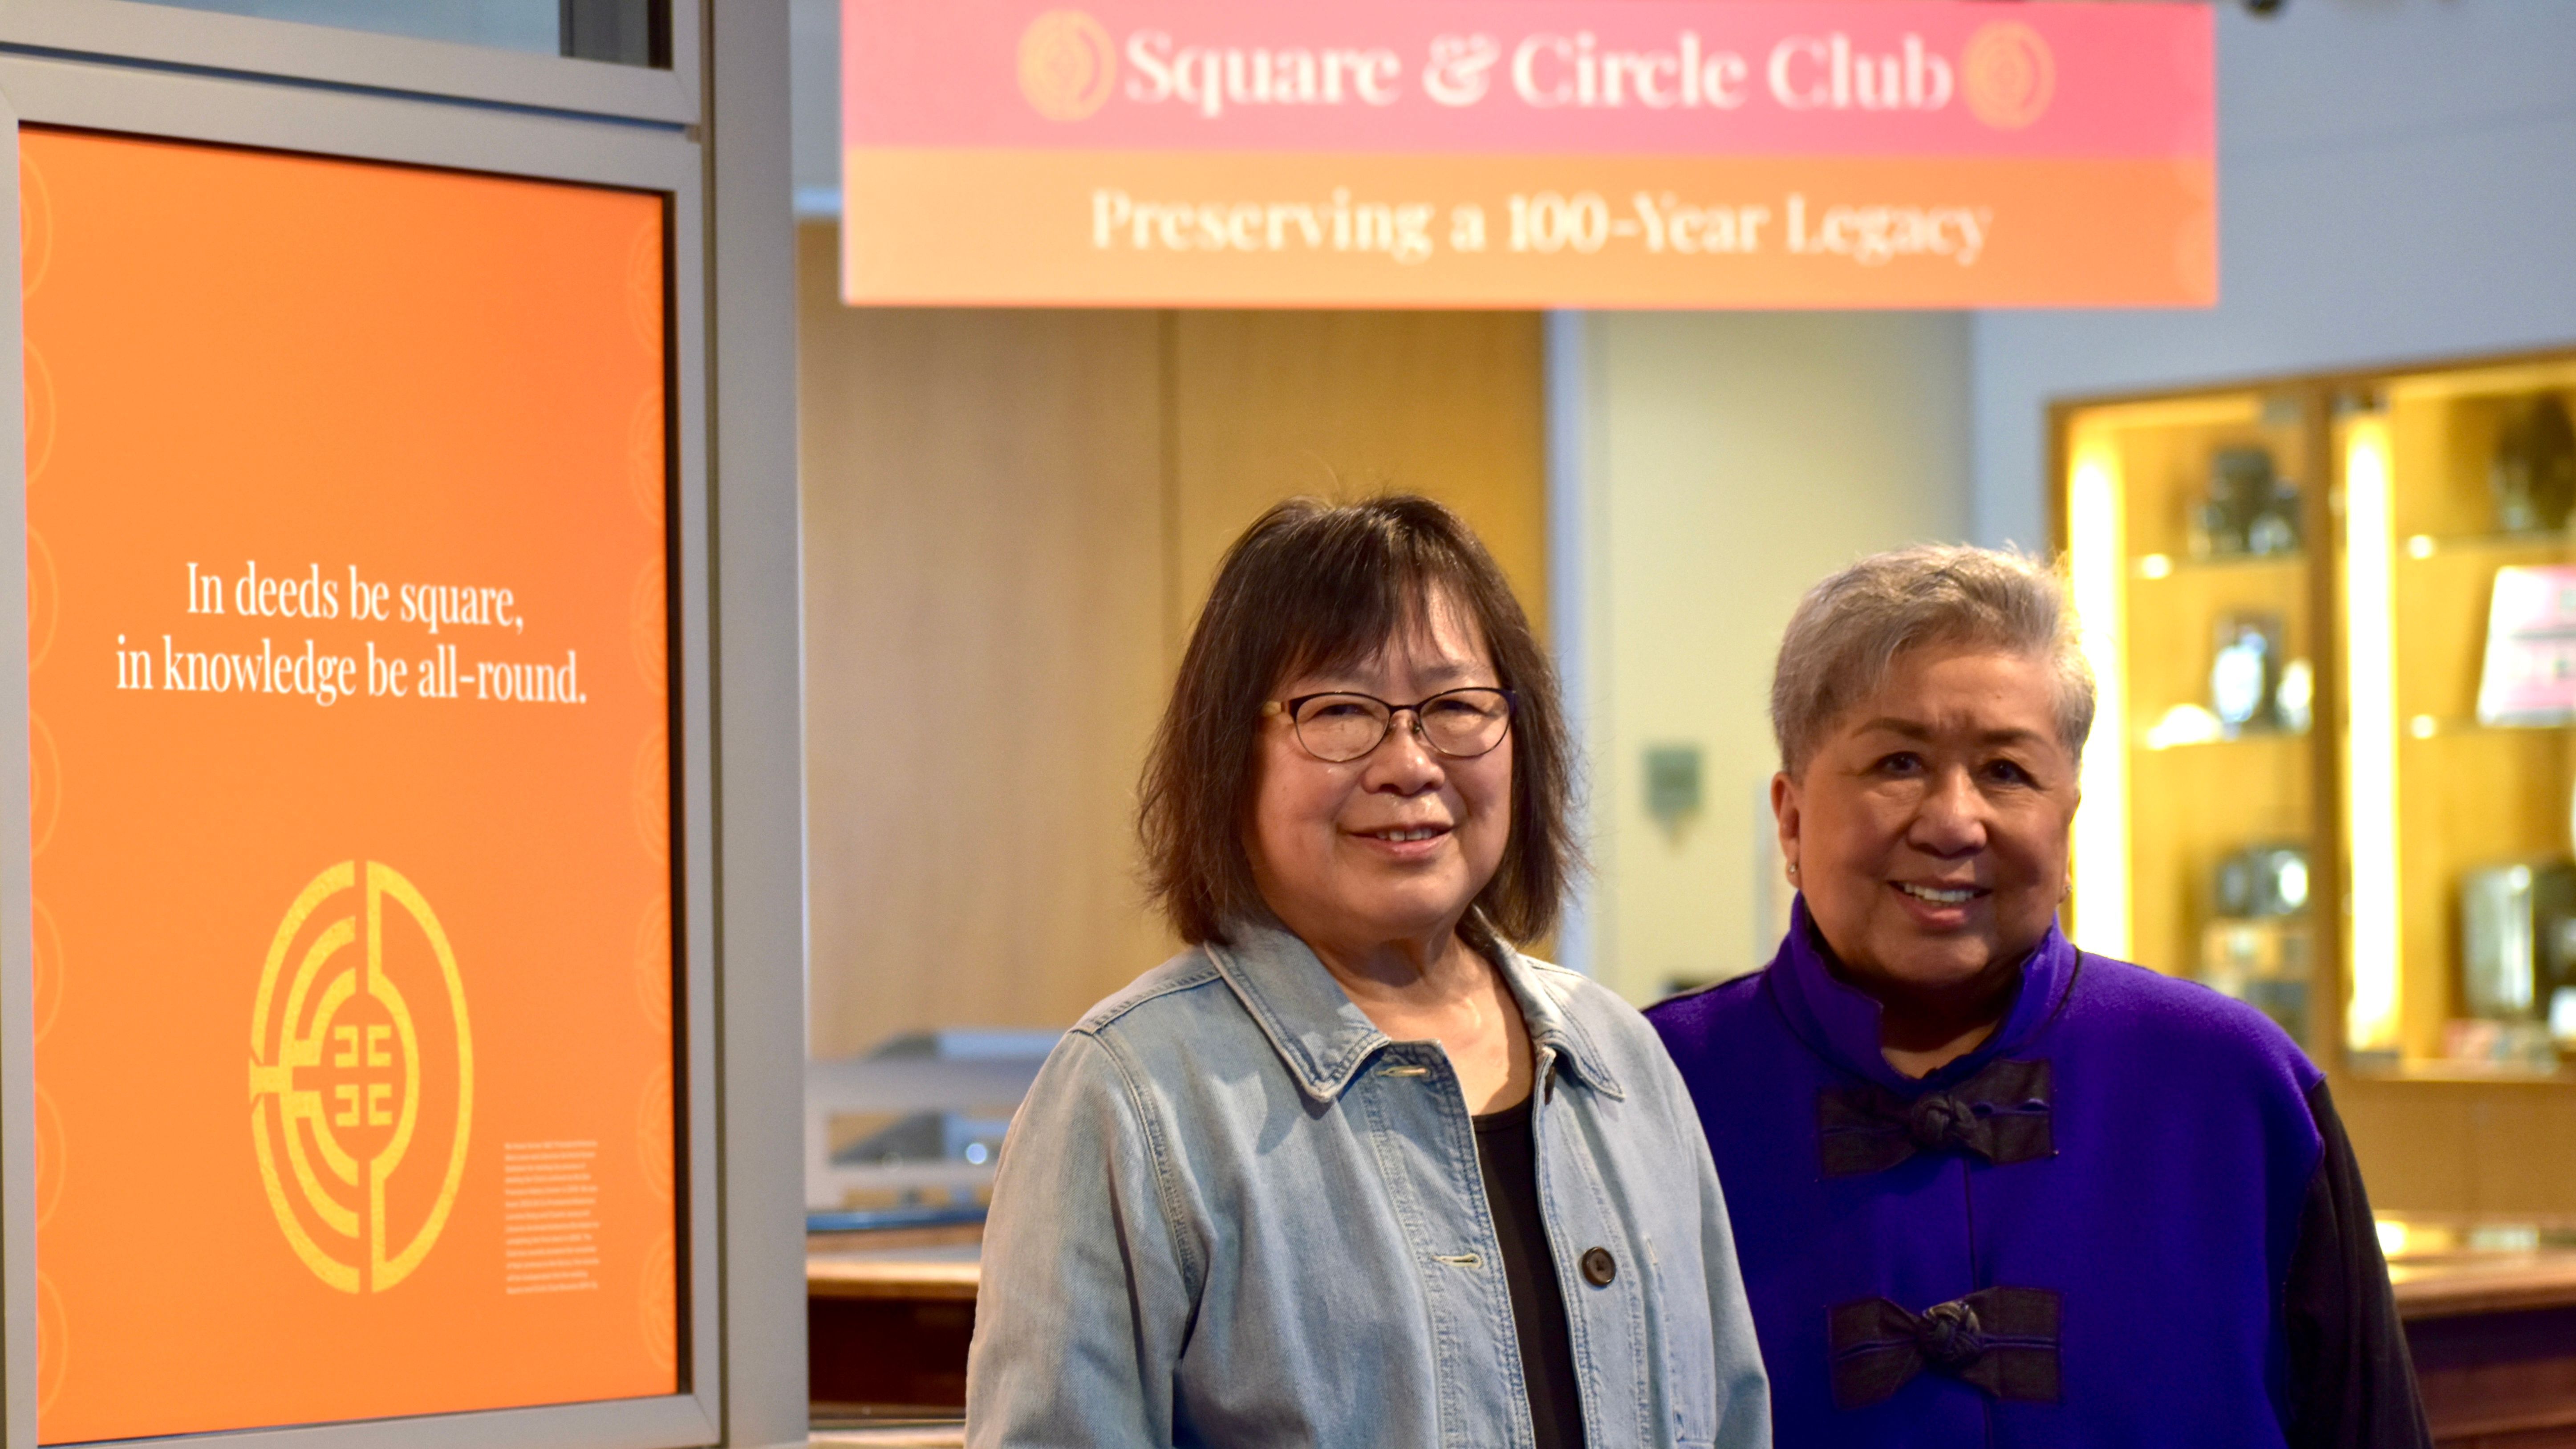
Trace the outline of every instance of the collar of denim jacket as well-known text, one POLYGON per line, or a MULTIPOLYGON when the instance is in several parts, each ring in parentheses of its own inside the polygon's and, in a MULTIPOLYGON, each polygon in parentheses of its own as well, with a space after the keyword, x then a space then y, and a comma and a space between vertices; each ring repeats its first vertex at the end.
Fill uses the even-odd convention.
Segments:
MULTIPOLYGON (((1203 948, 1309 1098, 1322 1103, 1335 1102, 1377 1053, 1393 1043, 1350 998, 1305 941, 1274 923, 1244 923, 1233 927, 1227 944, 1209 943, 1203 948)), ((1496 962, 1520 1006, 1535 1056, 1535 1080, 1543 1086, 1556 1063, 1589 1087, 1615 1099, 1626 1095, 1580 1022, 1569 1016, 1535 965, 1511 947, 1486 933, 1493 946, 1485 953, 1496 962)))

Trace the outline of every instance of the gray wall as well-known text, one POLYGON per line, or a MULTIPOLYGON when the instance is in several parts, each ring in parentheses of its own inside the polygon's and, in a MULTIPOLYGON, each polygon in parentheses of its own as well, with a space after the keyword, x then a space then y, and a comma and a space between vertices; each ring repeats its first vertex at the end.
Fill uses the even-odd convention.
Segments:
POLYGON ((2050 397, 2576 343, 2576 4, 2566 0, 2289 0, 2278 17, 2257 20, 2232 3, 2218 4, 2222 305, 2210 311, 1984 313, 1974 321, 1976 537, 1986 542, 2046 543, 2044 406, 2050 397))

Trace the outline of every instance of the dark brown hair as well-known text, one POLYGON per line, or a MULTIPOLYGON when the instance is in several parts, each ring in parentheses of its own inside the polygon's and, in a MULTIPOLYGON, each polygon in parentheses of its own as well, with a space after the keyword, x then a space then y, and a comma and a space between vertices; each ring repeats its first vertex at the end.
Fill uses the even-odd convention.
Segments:
POLYGON ((1573 757, 1553 671, 1506 579, 1471 529, 1449 509, 1426 498, 1398 493, 1344 506, 1300 498, 1275 505, 1228 550, 1192 635, 1143 773, 1139 817, 1149 891, 1186 942, 1225 942, 1233 924, 1270 916, 1255 883, 1245 838, 1264 704, 1291 677, 1363 661, 1428 620, 1432 599, 1444 589, 1478 629, 1504 687, 1516 695, 1509 838, 1498 868, 1472 906, 1494 930, 1513 942, 1534 942, 1552 927, 1577 856, 1568 822, 1573 757))

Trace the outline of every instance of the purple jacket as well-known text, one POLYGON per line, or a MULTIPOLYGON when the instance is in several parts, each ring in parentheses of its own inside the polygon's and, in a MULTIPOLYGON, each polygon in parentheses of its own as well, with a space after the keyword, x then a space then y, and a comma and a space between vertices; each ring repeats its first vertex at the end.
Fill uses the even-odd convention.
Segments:
POLYGON ((2000 1029, 1979 1049, 1918 1081, 1896 1072, 1880 1054, 1878 1004, 1841 981, 1801 899, 1788 937, 1766 970, 1659 1004, 1648 1012, 1693 1093, 1727 1199, 1783 1446, 2189 1446, 2414 1445, 2429 1443, 2358 1174, 2318 1071, 2279 1028, 2251 1008, 2192 983, 2078 951, 2054 928, 2025 965, 2018 996, 2000 1029))

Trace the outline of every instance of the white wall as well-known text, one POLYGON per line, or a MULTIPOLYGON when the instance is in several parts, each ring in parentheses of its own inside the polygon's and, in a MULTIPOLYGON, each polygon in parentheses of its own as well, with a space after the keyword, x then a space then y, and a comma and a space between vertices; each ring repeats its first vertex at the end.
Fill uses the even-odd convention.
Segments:
POLYGON ((1580 440, 1563 465, 1583 470, 1580 509, 1559 516, 1582 530, 1583 625, 1577 654, 1588 718, 1595 867, 1582 964, 1634 1001, 1660 996, 1667 982, 1733 975, 1767 960, 1772 929, 1764 884, 1777 874, 1765 800, 1776 760, 1765 713, 1772 658, 1791 609, 1808 585, 1861 554, 1922 539, 1958 539, 1969 527, 1968 322, 1959 314, 1623 313, 1582 317, 1580 339, 1560 339, 1559 362, 1582 368, 1580 440), (1663 743, 1697 743, 1703 751, 1703 810, 1670 835, 1645 812, 1642 750, 1663 743))
POLYGON ((2254 19, 2232 4, 2218 5, 2221 306, 2193 312, 1984 313, 1974 321, 1976 534, 1983 541, 2045 542, 2045 402, 2053 397, 2482 352, 2576 344, 2576 5, 2567 0, 2290 0, 2275 18, 2254 19))

